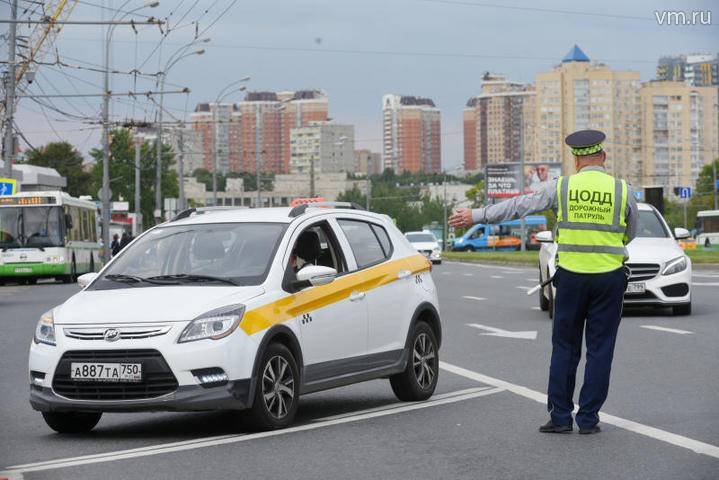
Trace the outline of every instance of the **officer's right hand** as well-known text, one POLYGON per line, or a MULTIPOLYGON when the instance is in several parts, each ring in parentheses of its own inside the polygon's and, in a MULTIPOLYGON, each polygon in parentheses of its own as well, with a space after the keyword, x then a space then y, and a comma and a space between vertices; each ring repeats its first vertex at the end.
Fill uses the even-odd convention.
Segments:
POLYGON ((467 208, 458 208, 455 212, 449 219, 448 221, 450 225, 455 228, 463 228, 471 226, 473 224, 472 217, 472 210, 467 208))

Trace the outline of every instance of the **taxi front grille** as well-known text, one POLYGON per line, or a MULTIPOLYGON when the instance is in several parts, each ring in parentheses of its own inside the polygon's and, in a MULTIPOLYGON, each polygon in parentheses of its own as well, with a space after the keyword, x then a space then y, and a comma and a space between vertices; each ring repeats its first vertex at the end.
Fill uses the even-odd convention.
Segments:
POLYGON ((157 350, 147 349, 140 350, 88 350, 68 351, 61 358, 54 374, 52 387, 57 394, 67 398, 81 400, 134 400, 155 398, 175 391, 178 387, 178 382, 163 357, 157 350), (70 376, 70 367, 72 362, 134 363, 142 363, 142 382, 116 382, 74 381, 70 376))
POLYGON ((632 282, 640 281, 644 281, 652 279, 657 276, 660 270, 660 264, 642 263, 629 263, 625 265, 630 269, 630 274, 629 281, 632 282))

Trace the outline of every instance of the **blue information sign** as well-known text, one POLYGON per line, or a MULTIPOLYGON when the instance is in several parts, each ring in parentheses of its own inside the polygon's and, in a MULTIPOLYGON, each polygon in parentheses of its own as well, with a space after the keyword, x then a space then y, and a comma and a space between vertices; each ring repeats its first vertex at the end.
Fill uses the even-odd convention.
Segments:
POLYGON ((691 187, 678 187, 677 189, 679 198, 683 199, 687 199, 691 198, 692 194, 692 190, 691 187))
POLYGON ((5 178, 0 178, 0 196, 5 196, 12 195, 16 193, 17 186, 17 182, 15 179, 5 178))

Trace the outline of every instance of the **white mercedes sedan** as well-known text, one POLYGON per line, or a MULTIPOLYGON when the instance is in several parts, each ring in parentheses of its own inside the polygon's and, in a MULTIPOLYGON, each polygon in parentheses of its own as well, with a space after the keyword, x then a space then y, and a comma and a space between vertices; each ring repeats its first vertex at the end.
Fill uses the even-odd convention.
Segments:
MULTIPOLYGON (((627 246, 629 258, 625 264, 629 271, 629 282, 624 298, 624 306, 640 306, 671 307, 675 315, 691 315, 691 261, 678 244, 677 240, 689 237, 689 232, 683 228, 676 228, 672 232, 661 214, 650 204, 638 203, 639 221, 636 236, 627 246)), ((542 283, 555 274, 556 245, 551 230, 537 233, 537 238, 541 243, 539 258, 539 278, 542 283)), ((555 290, 551 283, 538 291, 541 310, 549 312, 550 319, 553 315, 555 290)))

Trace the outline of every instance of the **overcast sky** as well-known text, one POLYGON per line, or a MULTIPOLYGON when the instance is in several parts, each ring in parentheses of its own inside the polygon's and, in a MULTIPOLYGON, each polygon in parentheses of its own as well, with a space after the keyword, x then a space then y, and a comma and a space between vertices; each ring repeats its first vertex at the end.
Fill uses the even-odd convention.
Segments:
MULTIPOLYGON (((415 0, 240 0, 203 35, 212 38, 205 55, 185 58, 169 72, 167 89, 187 85, 192 94, 167 96, 164 102, 180 118, 200 101, 211 101, 228 82, 250 75, 249 89, 272 90, 319 88, 329 93, 330 116, 337 122, 355 124, 357 145, 380 151, 381 125, 381 97, 387 92, 432 97, 442 112, 442 158, 445 169, 462 163, 462 110, 467 99, 478 93, 481 75, 486 71, 503 73, 515 81, 534 82, 535 73, 552 69, 576 42, 592 60, 604 61, 613 68, 639 71, 644 82, 653 78, 659 55, 719 51, 719 9, 716 1, 610 0, 591 2, 572 0, 535 1, 415 0), (712 26, 661 26, 656 20, 654 11, 706 11, 713 8, 712 26)), ((169 19, 171 30, 163 45, 139 69, 149 73, 159 71, 170 54, 192 39, 195 29, 191 22, 199 19, 199 30, 206 28, 232 1, 228 0, 162 0, 159 7, 142 11, 169 19)), ((83 154, 99 144, 97 125, 83 124, 40 106, 24 98, 19 105, 18 124, 35 147, 60 138, 76 144, 83 154)), ((102 63, 102 26, 65 26, 56 47, 63 62, 77 65, 102 63)), ((157 27, 142 27, 136 36, 128 26, 118 26, 114 36, 112 68, 128 70, 141 65, 162 37, 157 27)), ((62 69, 74 79, 61 74, 56 67, 41 67, 33 93, 95 93, 101 92, 101 74, 73 69, 62 69)), ((114 118, 153 119, 155 106, 147 101, 113 101, 114 118)), ((55 108, 74 115, 98 118, 100 98, 53 100, 55 108)), ((94 19, 113 14, 90 4, 121 7, 123 0, 80 0, 71 19, 94 19)), ((132 77, 117 74, 113 79, 113 91, 127 91, 134 87, 132 77)), ((9 8, 6 0, 0 0, 0 17, 7 18, 9 8)), ((149 90, 154 80, 139 80, 137 90, 149 90)), ((125 11, 144 4, 142 0, 130 0, 125 11)))

